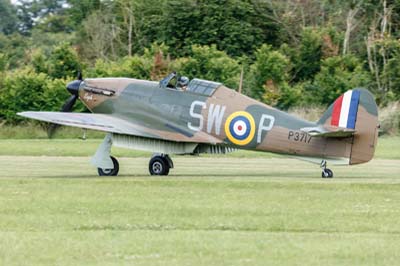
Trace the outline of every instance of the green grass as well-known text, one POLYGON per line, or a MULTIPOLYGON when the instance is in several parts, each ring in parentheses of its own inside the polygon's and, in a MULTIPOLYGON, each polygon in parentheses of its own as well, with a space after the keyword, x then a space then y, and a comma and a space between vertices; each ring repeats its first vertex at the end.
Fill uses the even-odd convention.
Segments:
POLYGON ((399 261, 400 235, 399 212, 400 194, 400 171, 397 160, 376 160, 363 166, 335 168, 336 179, 328 180, 319 178, 319 167, 296 160, 273 158, 205 158, 175 157, 175 167, 169 177, 150 177, 147 173, 147 158, 121 158, 121 176, 111 178, 99 178, 88 164, 89 157, 60 157, 0 156, 1 171, 0 176, 0 265, 96 265, 121 265, 125 264, 146 265, 312 265, 361 265, 395 264, 399 261))
POLYGON ((120 175, 116 177, 98 177, 89 160, 101 140, 0 140, 0 239, 0 265, 396 265, 400 259, 400 159, 399 138, 380 139, 376 159, 367 164, 350 167, 333 167, 335 179, 321 179, 318 166, 300 161, 260 153, 240 152, 218 157, 173 157, 175 167, 168 177, 152 177, 147 174, 148 154, 116 149, 113 153, 120 157, 120 175))
POLYGON ((400 137, 383 137, 378 139, 378 146, 375 155, 376 158, 397 159, 400 159, 400 137))

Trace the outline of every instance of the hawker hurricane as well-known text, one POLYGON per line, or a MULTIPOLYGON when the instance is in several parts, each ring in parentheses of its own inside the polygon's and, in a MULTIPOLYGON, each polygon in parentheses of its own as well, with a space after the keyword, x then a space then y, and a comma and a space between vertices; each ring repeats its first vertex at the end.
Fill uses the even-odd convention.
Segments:
POLYGON ((128 78, 78 78, 67 85, 67 89, 71 94, 61 112, 22 112, 17 114, 25 117, 61 125, 104 131, 106 135, 90 162, 97 168, 99 176, 116 176, 119 171, 119 164, 116 158, 110 155, 112 146, 153 152, 149 165, 150 175, 167 175, 174 166, 170 155, 224 154, 240 149, 283 154, 320 164, 323 178, 333 177, 333 172, 327 168, 327 163, 347 165, 361 164, 371 160, 377 143, 378 129, 378 116, 377 107, 372 94, 365 89, 358 88, 345 92, 330 106, 317 122, 307 121, 284 112, 248 97, 217 82, 195 78, 191 80, 174 72, 158 82, 128 78), (72 108, 78 98, 91 113, 72 113, 72 108))

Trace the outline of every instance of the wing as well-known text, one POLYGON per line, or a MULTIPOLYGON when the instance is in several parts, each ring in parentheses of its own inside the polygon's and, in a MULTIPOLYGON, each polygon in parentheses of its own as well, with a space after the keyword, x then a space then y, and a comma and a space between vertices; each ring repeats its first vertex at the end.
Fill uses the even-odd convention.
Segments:
POLYGON ((210 143, 212 144, 221 143, 222 141, 203 132, 192 133, 175 125, 167 124, 165 126, 166 130, 158 130, 146 127, 124 119, 107 114, 77 113, 53 112, 22 112, 17 115, 33 119, 57 124, 101 131, 122 134, 131 135, 149 138, 153 138, 181 142, 210 143))
POLYGON ((316 127, 311 127, 301 128, 300 130, 307 133, 312 136, 315 137, 325 137, 330 138, 328 137, 337 138, 344 138, 353 136, 356 131, 352 129, 336 127, 332 126, 331 127, 323 126, 318 126, 316 127))
POLYGON ((115 133, 126 134, 138 135, 142 136, 142 132, 139 131, 132 126, 127 123, 123 120, 109 115, 100 114, 78 113, 50 112, 22 112, 17 115, 29 118, 42 121, 63 125, 96 130, 115 133))

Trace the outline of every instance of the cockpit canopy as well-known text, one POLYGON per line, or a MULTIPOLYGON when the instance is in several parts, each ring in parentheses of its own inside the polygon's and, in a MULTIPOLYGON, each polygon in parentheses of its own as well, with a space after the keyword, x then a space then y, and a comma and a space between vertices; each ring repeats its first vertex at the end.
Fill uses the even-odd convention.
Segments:
POLYGON ((187 90, 188 91, 198 94, 204 95, 207 96, 211 96, 218 87, 222 85, 221 83, 214 82, 206 80, 198 79, 192 79, 189 84, 187 90))
POLYGON ((205 80, 195 78, 190 81, 187 77, 183 76, 179 76, 176 72, 173 72, 160 81, 160 87, 165 88, 174 89, 176 90, 189 92, 206 96, 211 96, 218 87, 222 85, 221 83, 205 80))

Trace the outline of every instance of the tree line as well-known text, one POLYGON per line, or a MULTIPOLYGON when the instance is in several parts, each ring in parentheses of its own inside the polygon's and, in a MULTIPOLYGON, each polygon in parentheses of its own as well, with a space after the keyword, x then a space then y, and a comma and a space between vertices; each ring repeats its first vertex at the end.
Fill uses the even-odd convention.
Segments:
MULTIPOLYGON (((158 80, 173 70, 192 78, 197 77, 221 82, 233 89, 237 89, 242 69, 244 73, 243 93, 271 105, 284 109, 296 106, 328 105, 344 91, 357 87, 366 87, 374 93, 381 107, 400 99, 400 0, 238 0, 73 0, 22 0, 16 1, 0 0, 0 119, 10 123, 17 123, 21 120, 14 113, 24 110, 58 110, 68 95, 65 89, 65 84, 76 77, 78 71, 82 71, 85 77, 97 77, 118 76, 158 80)), ((83 106, 77 106, 78 111, 83 110, 83 106)))

